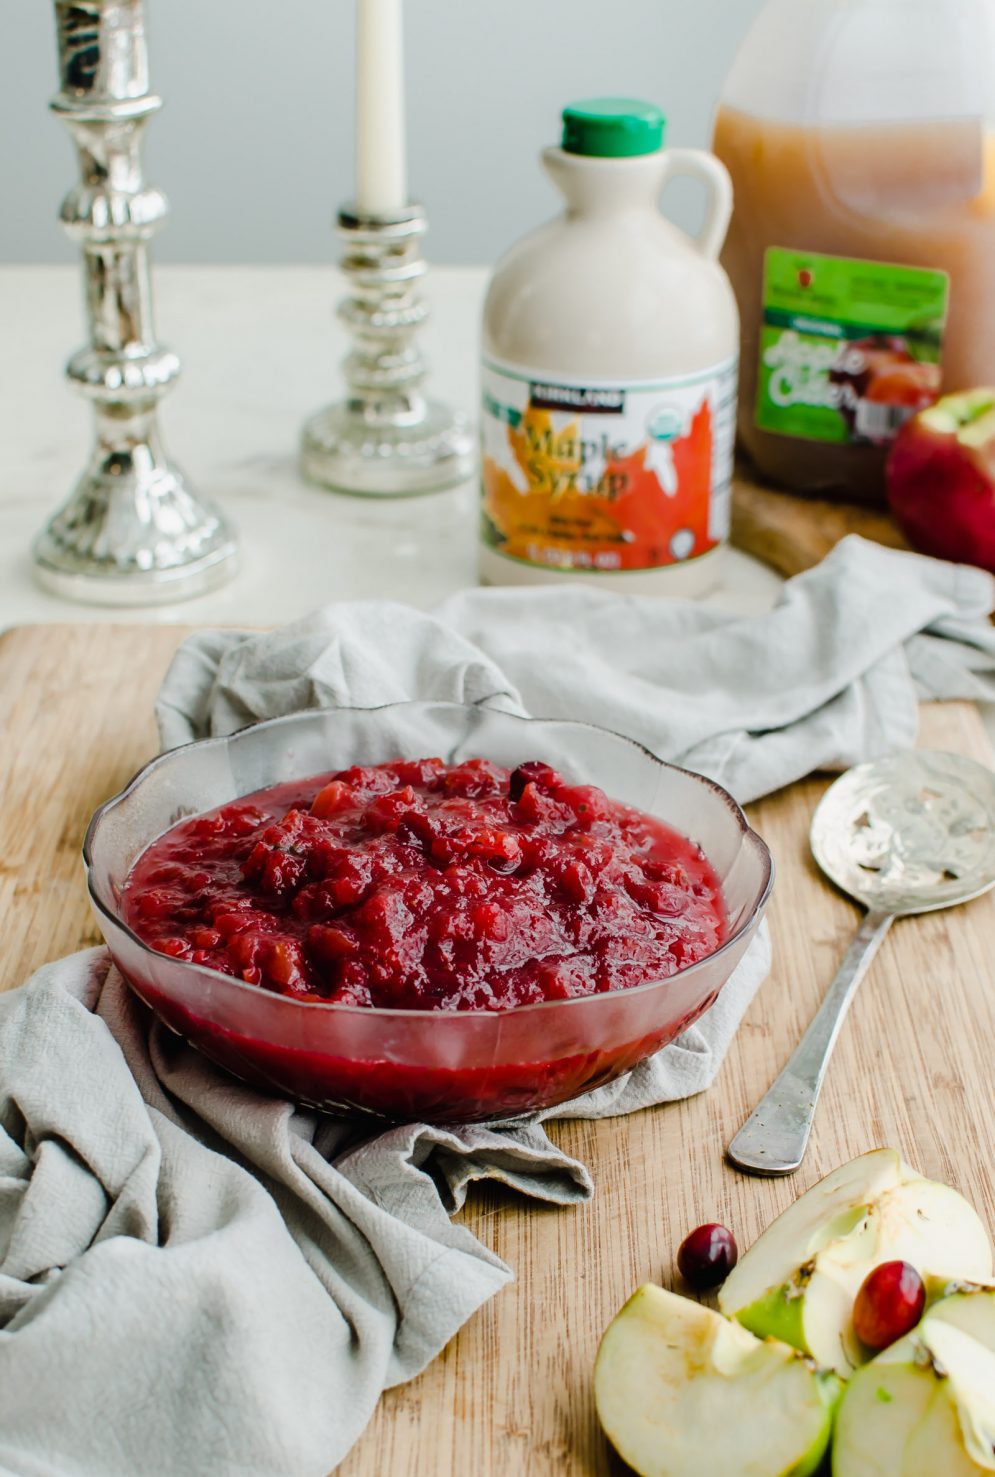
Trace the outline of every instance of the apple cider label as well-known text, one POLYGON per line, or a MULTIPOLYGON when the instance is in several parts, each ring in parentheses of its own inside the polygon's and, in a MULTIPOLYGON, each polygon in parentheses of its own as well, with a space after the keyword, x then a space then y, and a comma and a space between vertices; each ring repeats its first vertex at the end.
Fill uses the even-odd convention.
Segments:
POLYGON ((652 381, 606 381, 566 377, 544 378, 527 368, 484 360, 482 372, 482 536, 485 543, 503 555, 535 565, 585 572, 640 571, 694 559, 715 548, 728 534, 738 365, 735 357, 702 373, 652 381))
POLYGON ((941 387, 941 354, 949 297, 949 279, 946 272, 773 248, 766 252, 759 354, 760 358, 755 419, 759 429, 797 438, 838 443, 886 444, 906 420, 938 399, 941 387))

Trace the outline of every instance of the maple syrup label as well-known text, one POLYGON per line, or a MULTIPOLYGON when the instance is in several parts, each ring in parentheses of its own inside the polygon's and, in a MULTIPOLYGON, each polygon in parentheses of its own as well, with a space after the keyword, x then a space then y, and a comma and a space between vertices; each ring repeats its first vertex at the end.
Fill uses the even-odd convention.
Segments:
POLYGON ((807 440, 883 445, 892 440, 906 420, 935 402, 941 392, 941 359, 950 285, 946 272, 772 247, 766 251, 756 418, 759 429, 807 440))
POLYGON ((535 565, 586 572, 643 570, 691 560, 713 550, 728 534, 738 364, 734 358, 698 374, 652 381, 601 381, 542 378, 524 368, 485 359, 482 370, 482 536, 485 543, 503 555, 535 565))

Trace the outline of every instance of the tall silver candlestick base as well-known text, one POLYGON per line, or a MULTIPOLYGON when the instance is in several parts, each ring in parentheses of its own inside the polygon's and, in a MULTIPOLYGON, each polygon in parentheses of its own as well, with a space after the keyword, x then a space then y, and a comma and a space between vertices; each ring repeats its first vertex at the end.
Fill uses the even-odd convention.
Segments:
POLYGON ((198 499, 162 448, 157 423, 157 404, 180 373, 178 356, 155 341, 147 242, 169 210, 163 194, 145 184, 139 153, 145 124, 162 103, 149 89, 143 0, 55 0, 61 88, 51 107, 65 121, 78 150, 81 180, 62 203, 61 221, 70 236, 81 244, 90 342, 68 362, 67 377, 95 406, 96 442, 90 460, 68 500, 37 539, 33 551, 36 579, 54 592, 83 602, 127 605, 169 602, 195 596, 229 579, 236 569, 235 537, 220 512, 198 499))
POLYGON ((387 496, 419 494, 457 485, 474 475, 474 444, 465 418, 420 392, 428 370, 414 340, 429 311, 417 287, 426 270, 419 243, 427 225, 423 208, 412 204, 393 216, 364 216, 349 208, 339 213, 338 231, 345 244, 344 267, 351 291, 338 308, 339 316, 354 336, 355 346, 343 364, 348 388, 347 398, 322 410, 304 424, 300 468, 307 479, 340 492, 387 496))

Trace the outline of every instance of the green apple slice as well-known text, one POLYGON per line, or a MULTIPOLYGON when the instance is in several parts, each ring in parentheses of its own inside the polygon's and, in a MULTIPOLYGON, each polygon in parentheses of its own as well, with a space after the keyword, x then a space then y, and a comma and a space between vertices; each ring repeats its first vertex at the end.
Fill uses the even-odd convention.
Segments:
POLYGON ((840 1406, 833 1458, 834 1477, 970 1477, 995 1471, 995 1290, 988 1288, 954 1294, 930 1309, 916 1329, 883 1352, 854 1376, 840 1406))
POLYGON ((934 1322, 939 1321, 957 1327, 995 1354, 995 1281, 988 1280, 984 1282, 947 1282, 941 1296, 928 1310, 927 1316, 934 1322))
POLYGON ((775 1340, 760 1341, 738 1324, 695 1302, 648 1283, 633 1295, 606 1330, 597 1355, 594 1378, 596 1406, 604 1431, 621 1457, 642 1477, 806 1477, 818 1468, 830 1440, 833 1410, 841 1387, 834 1375, 819 1370, 795 1350, 775 1340))
POLYGON ((766 1230, 733 1271, 719 1294, 719 1307, 760 1337, 779 1337, 845 1378, 869 1356, 853 1333, 852 1310, 855 1297, 868 1273, 883 1262, 900 1259, 910 1262, 930 1285, 959 1280, 984 1281, 992 1275, 992 1249, 986 1229, 971 1205, 954 1189, 919 1176, 891 1149, 879 1149, 846 1163, 802 1195, 766 1230))

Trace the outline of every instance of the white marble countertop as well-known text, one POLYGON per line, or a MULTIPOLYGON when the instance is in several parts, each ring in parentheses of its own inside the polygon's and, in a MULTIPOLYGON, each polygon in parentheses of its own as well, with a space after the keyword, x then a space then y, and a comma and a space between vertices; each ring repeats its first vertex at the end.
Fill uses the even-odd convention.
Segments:
MULTIPOLYGON (((296 471, 297 442, 304 417, 341 393, 340 366, 346 334, 332 315, 343 286, 335 267, 160 267, 154 272, 158 332, 182 357, 185 372, 160 412, 167 445, 198 489, 220 502, 237 525, 241 543, 241 573, 224 589, 181 604, 147 609, 89 607, 60 600, 34 585, 29 555, 32 538, 68 493, 84 462, 91 440, 90 411, 61 377, 65 360, 84 340, 79 275, 75 266, 0 268, 0 314, 5 350, 0 366, 0 628, 29 622, 102 620, 269 625, 292 619, 330 600, 386 595, 425 608, 476 579, 476 488, 471 485, 421 498, 385 501, 341 496, 308 487, 296 471)), ((477 386, 477 327, 487 272, 480 268, 439 268, 427 280, 434 316, 425 336, 436 393, 474 415, 477 386)), ((750 558, 731 550, 726 558, 723 589, 710 600, 742 611, 768 607, 781 583, 777 576, 750 558)))

